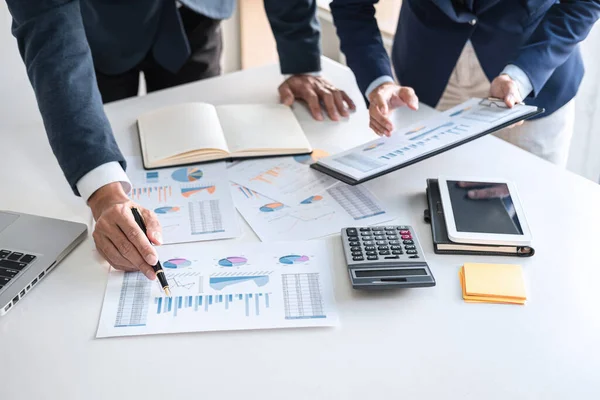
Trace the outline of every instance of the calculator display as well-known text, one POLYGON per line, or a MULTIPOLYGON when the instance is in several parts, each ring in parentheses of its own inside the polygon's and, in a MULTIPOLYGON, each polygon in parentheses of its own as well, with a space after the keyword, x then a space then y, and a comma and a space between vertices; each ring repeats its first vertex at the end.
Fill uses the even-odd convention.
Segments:
POLYGON ((426 270, 418 268, 420 269, 406 269, 384 270, 359 270, 355 271, 356 277, 383 277, 406 276, 412 276, 427 275, 426 270))
POLYGON ((447 181, 448 189, 453 211, 456 230, 460 232, 467 232, 522 235, 523 233, 507 183, 447 181))

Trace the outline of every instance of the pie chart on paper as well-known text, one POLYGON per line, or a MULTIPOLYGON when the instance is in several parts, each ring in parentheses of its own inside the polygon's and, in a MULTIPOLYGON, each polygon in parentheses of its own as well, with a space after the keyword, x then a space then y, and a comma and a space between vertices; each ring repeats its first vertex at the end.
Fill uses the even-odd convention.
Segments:
POLYGON ((191 261, 188 260, 183 258, 177 258, 173 259, 170 259, 167 261, 163 263, 163 267, 167 268, 172 269, 182 268, 191 266, 191 261))
POLYGON ((309 257, 305 255, 288 255, 280 258, 279 261, 280 263, 290 265, 297 264, 301 264, 306 262, 309 261, 309 257))
POLYGON ((200 169, 193 167, 187 168, 181 168, 174 171, 171 176, 175 181, 182 182, 191 182, 196 181, 202 178, 203 173, 200 169))
POLYGON ((274 203, 270 203, 260 207, 260 211, 263 212, 273 212, 281 209, 285 206, 282 203, 278 202, 274 203))
POLYGON ((243 257, 235 256, 231 256, 233 257, 227 257, 220 260, 219 260, 218 264, 223 267, 238 267, 246 264, 247 263, 247 259, 243 257))

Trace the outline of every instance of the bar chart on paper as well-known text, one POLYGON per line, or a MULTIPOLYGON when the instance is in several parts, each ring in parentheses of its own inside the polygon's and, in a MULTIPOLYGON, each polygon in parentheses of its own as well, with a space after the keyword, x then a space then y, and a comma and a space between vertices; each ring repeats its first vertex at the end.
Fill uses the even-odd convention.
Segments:
POLYGON ((279 242, 276 247, 268 243, 246 244, 237 244, 236 248, 242 256, 232 256, 231 246, 222 245, 200 250, 194 244, 183 244, 161 247, 158 254, 164 265, 172 264, 177 268, 164 268, 171 288, 172 297, 166 296, 156 281, 150 281, 142 273, 111 270, 108 281, 98 329, 97 337, 107 337, 184 332, 305 327, 336 326, 338 321, 329 267, 329 259, 325 243, 318 241, 303 242, 279 242), (219 260, 240 263, 244 260, 251 260, 238 269, 219 266, 219 260))

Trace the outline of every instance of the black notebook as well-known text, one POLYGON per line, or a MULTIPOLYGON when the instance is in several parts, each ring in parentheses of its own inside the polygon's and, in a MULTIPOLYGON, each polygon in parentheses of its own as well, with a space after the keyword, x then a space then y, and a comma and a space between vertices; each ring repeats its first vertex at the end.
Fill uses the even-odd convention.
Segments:
POLYGON ((390 138, 383 137, 354 148, 319 160, 310 166, 315 169, 350 185, 358 184, 413 164, 499 130, 543 112, 541 108, 519 104, 510 109, 500 100, 473 98, 464 103, 433 117, 405 128, 394 131, 390 138))
POLYGON ((431 224, 434 248, 435 254, 454 254, 477 255, 511 256, 528 257, 533 256, 535 251, 532 247, 528 246, 493 245, 479 244, 470 244, 453 242, 448 238, 446 225, 442 203, 437 179, 427 179, 427 193, 428 208, 425 212, 425 221, 431 224))

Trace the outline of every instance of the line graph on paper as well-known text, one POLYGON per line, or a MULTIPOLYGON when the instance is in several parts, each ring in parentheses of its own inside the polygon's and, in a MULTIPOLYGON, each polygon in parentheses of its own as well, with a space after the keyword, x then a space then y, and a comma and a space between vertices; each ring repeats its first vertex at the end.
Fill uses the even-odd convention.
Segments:
POLYGON ((179 272, 175 272, 167 270, 165 273, 167 279, 171 290, 174 295, 185 295, 200 294, 204 293, 204 276, 199 272, 193 271, 179 272))

